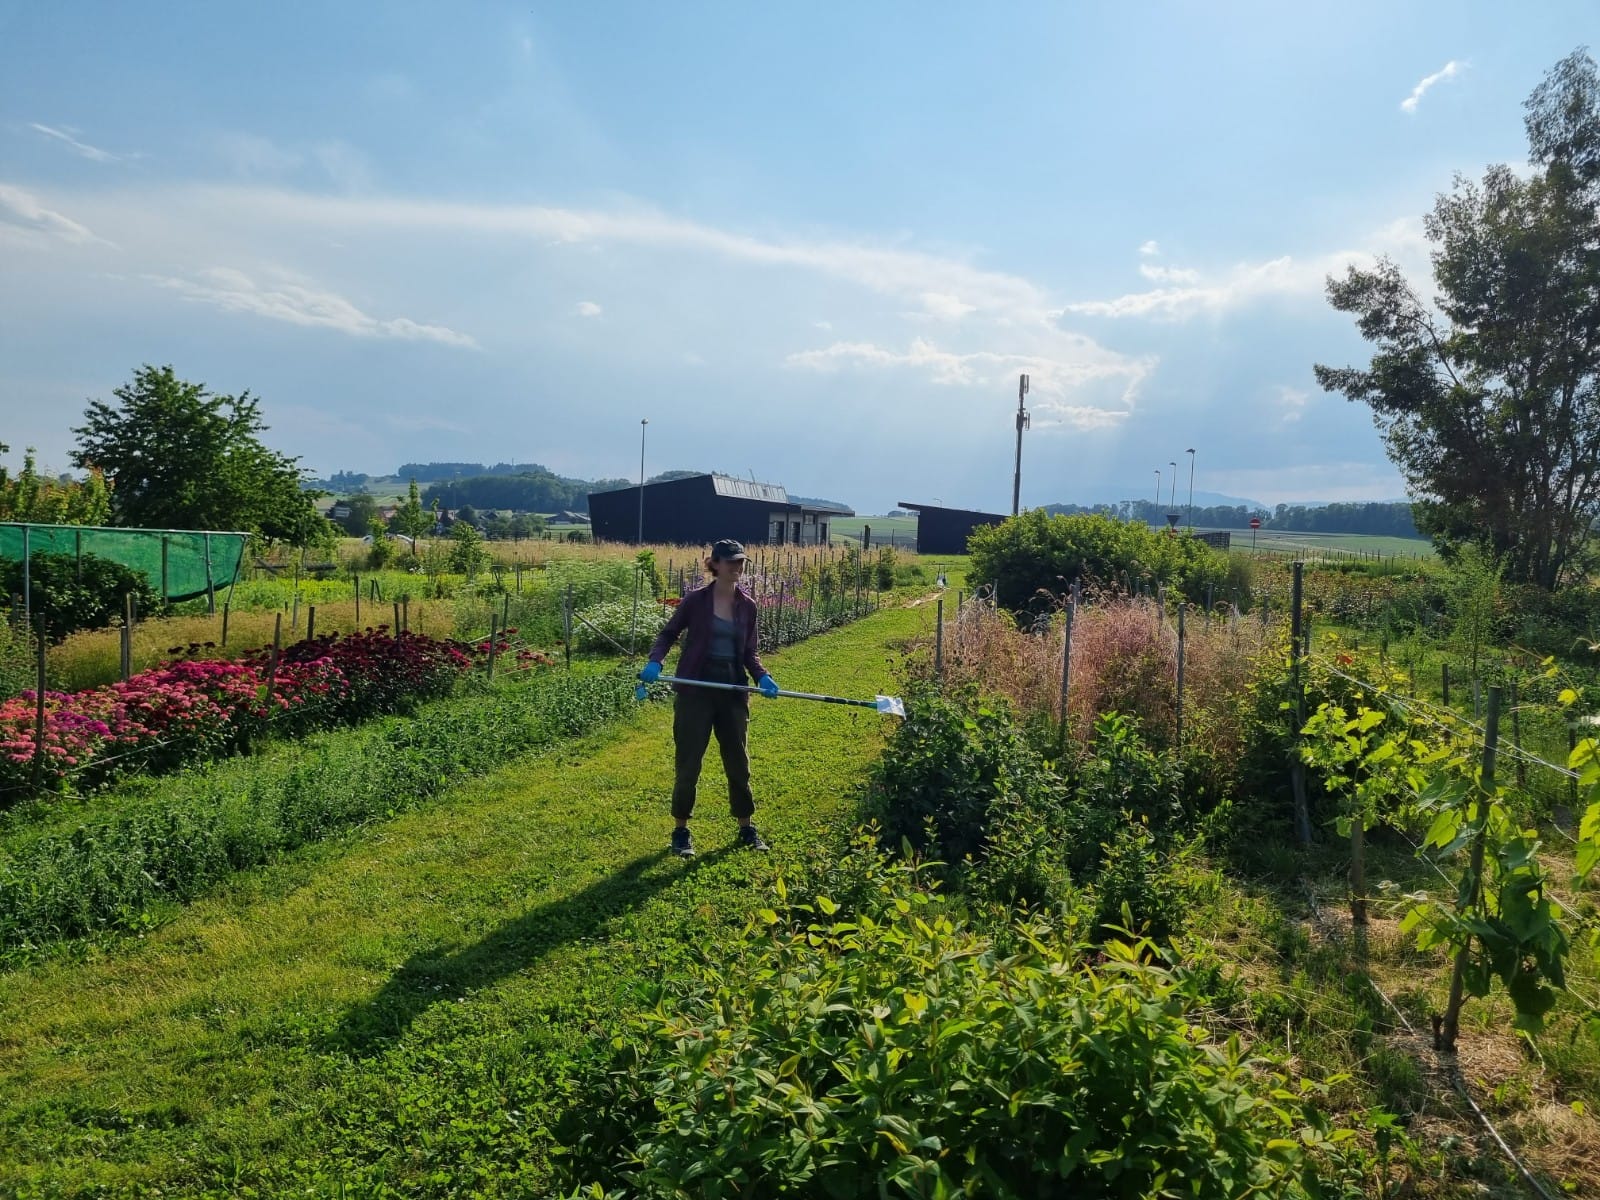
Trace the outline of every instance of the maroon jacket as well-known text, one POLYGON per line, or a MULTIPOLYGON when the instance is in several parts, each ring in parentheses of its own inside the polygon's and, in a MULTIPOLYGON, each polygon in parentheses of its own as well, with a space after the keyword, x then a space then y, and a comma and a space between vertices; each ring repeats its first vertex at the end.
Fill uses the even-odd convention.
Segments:
MULTIPOLYGON (((713 583, 709 583, 684 595, 674 613, 653 644, 647 657, 652 661, 662 662, 681 633, 686 633, 685 641, 674 673, 685 678, 700 678, 709 653, 714 612, 713 583)), ((752 679, 759 681, 767 672, 758 654, 757 607, 753 599, 742 589, 736 589, 734 595, 734 619, 737 657, 752 679)))

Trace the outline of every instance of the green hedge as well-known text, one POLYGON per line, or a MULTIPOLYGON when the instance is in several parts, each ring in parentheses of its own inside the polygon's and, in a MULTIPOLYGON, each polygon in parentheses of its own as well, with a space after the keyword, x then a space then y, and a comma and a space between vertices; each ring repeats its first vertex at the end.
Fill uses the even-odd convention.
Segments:
POLYGON ((1038 509, 977 530, 970 537, 969 581, 997 584, 997 602, 1011 611, 1045 611, 1057 606, 1075 582, 1123 587, 1138 592, 1145 584, 1175 586, 1188 600, 1204 602, 1207 585, 1223 596, 1228 572, 1227 556, 1188 535, 1173 536, 1140 523, 1124 522, 1100 515, 1050 516, 1038 509))

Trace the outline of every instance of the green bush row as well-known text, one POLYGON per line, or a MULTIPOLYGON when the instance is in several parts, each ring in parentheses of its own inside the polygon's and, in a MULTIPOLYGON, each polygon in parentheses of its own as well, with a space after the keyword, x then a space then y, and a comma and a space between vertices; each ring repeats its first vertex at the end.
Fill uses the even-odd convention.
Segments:
POLYGON ((280 765, 251 760, 226 764, 166 783, 159 798, 70 831, 28 838, 13 850, 0 850, 0 958, 64 939, 151 925, 158 903, 187 902, 232 872, 259 865, 351 826, 416 807, 461 779, 587 730, 630 709, 633 679, 619 675, 557 675, 483 695, 426 706, 412 719, 393 719, 349 733, 329 735, 280 765))
POLYGON ((1179 925, 1184 897, 1167 862, 1201 815, 1186 804, 1182 769, 1174 760, 1148 748, 1132 720, 1116 712, 1097 717, 1091 751, 1080 764, 1048 759, 1030 744, 1006 705, 968 690, 946 694, 931 688, 907 698, 907 717, 897 728, 873 774, 864 805, 868 817, 883 828, 887 846, 905 845, 945 863, 947 881, 977 899, 1005 906, 1081 906, 1099 928, 1119 927, 1128 922, 1158 938, 1167 938, 1179 925), (1094 884, 1092 893, 1079 892, 1075 882, 1094 884))
POLYGON ((885 858, 868 839, 840 869, 844 902, 827 894, 762 912, 742 946, 711 952, 686 983, 662 988, 654 1006, 617 1039, 618 1059, 572 1114, 562 1138, 571 1150, 563 1165, 570 1197, 904 1196, 933 1198, 1359 1196, 1367 1163, 1351 1130, 1335 1130, 1317 1105, 1326 1085, 1290 1077, 1279 1063, 1246 1053, 1236 1039, 1216 1040, 1191 1018, 1209 999, 1203 975, 1159 965, 1155 945, 1109 943, 1097 952, 1068 927, 1036 920, 1021 927, 1015 950, 949 908, 912 861, 885 858))

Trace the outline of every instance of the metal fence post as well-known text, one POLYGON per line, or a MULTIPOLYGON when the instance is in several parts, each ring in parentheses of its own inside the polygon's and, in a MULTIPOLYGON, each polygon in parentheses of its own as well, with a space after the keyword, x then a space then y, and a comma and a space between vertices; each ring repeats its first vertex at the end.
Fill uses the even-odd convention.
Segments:
POLYGON ((936 609, 935 663, 935 670, 936 678, 942 680, 943 674, 943 652, 944 602, 942 596, 937 600, 936 609))
POLYGON ((1058 756, 1064 753, 1068 718, 1072 637, 1079 592, 1078 585, 1074 583, 1065 612, 1057 744, 1056 752, 1058 756))
POLYGON ((42 790, 45 740, 45 714, 47 673, 45 627, 42 618, 35 631, 36 649, 36 683, 34 755, 32 765, 32 787, 35 792, 42 790))

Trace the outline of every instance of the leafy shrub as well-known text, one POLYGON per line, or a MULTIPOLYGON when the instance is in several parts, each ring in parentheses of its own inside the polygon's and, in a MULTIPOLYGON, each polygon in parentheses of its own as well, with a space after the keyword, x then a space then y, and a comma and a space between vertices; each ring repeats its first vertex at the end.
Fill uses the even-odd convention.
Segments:
MULTIPOLYGON (((47 640, 58 641, 76 630, 102 628, 123 615, 126 595, 133 594, 140 614, 156 613, 163 600, 144 575, 111 560, 85 553, 80 560, 69 554, 32 554, 29 565, 29 580, 33 621, 44 623, 47 640)), ((20 595, 23 589, 22 564, 19 560, 0 560, 0 596, 20 595)))
POLYGON ((1129 813, 1161 833, 1178 827, 1184 815, 1182 766, 1171 756, 1153 752, 1146 746, 1134 722, 1120 713, 1111 712, 1096 717, 1091 755, 1078 767, 1075 783, 1079 797, 1101 808, 1129 813))
POLYGON ((608 653, 619 653, 619 647, 626 648, 631 645, 643 652, 669 619, 668 609, 644 596, 636 606, 632 599, 603 601, 582 610, 573 619, 573 636, 576 647, 608 653))
POLYGON ((1040 509, 976 530, 969 540, 969 579, 997 584, 997 603, 1015 612, 1041 612, 1056 607, 1075 582, 1119 585, 1125 578, 1135 587, 1145 582, 1175 586, 1192 601, 1203 601, 1208 587, 1222 586, 1227 576, 1227 557, 1190 536, 1172 536, 1138 523, 1121 522, 1102 515, 1050 516, 1040 509))
POLYGON ((927 688, 907 699, 907 717, 896 729, 883 756, 873 769, 867 802, 867 814, 879 822, 891 847, 907 840, 915 850, 936 854, 955 865, 967 857, 981 858, 998 823, 1006 813, 1024 805, 1043 811, 1060 810, 1066 787, 1019 733, 1004 701, 980 702, 974 689, 946 695, 927 688))
POLYGON ((366 560, 367 570, 381 570, 389 567, 399 553, 399 544, 396 539, 386 536, 375 529, 366 560))
POLYGON ((883 591, 891 590, 896 584, 896 552, 892 546, 879 547, 874 571, 876 588, 883 591))
POLYGON ((447 569, 471 577, 486 566, 491 559, 482 535, 472 523, 457 520, 450 528, 450 544, 447 561, 447 569))
POLYGON ((1182 885, 1175 879, 1170 859, 1158 850, 1152 830, 1143 822, 1123 820, 1104 850, 1104 859, 1095 880, 1096 909, 1094 918, 1099 929, 1124 928, 1163 943, 1180 927, 1186 897, 1182 885))
POLYGON ((1147 944, 1107 946, 1104 967, 1085 966, 1086 947, 1046 925, 1028 927, 1017 953, 1003 953, 990 938, 943 911, 910 866, 879 860, 873 869, 874 892, 859 911, 846 913, 827 897, 763 914, 744 945, 706 960, 687 984, 673 986, 622 1040, 614 1070, 597 1086, 576 1089, 586 1100, 567 1130, 576 1151, 564 1166, 584 1195, 681 1196, 1145 1197, 1156 1194, 1203 1197, 1327 1195, 1334 1179, 1359 1195, 1357 1174, 1342 1178, 1350 1134, 1333 1132, 1315 1104, 1319 1086, 1287 1079, 1273 1064, 1246 1057, 1236 1040, 1217 1044, 1188 1014, 1206 1002, 1197 980, 1152 965, 1147 944))

